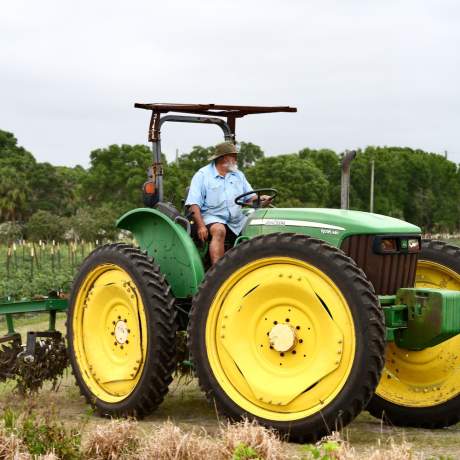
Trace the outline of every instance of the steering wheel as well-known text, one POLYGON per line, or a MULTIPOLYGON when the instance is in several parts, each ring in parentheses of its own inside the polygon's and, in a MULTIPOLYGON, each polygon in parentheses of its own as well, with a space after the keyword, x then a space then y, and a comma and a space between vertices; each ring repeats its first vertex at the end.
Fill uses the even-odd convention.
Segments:
POLYGON ((261 208, 261 194, 268 194, 271 201, 276 197, 278 193, 276 189, 268 188, 263 189, 258 189, 246 192, 236 197, 234 201, 236 205, 245 206, 250 206, 256 208, 261 208), (250 204, 243 201, 242 198, 253 194, 257 194, 257 198, 250 204))

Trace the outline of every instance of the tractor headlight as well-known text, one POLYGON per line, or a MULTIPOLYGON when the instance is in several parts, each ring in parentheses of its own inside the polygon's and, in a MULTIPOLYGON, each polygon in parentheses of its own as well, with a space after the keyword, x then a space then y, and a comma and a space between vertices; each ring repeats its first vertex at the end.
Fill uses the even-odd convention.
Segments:
POLYGON ((409 239, 408 242, 408 252, 412 253, 416 252, 420 252, 420 240, 418 239, 409 239))
POLYGON ((411 253, 416 253, 420 252, 421 248, 421 241, 420 237, 392 235, 386 236, 376 236, 373 243, 373 249, 374 253, 379 254, 395 254, 400 253, 404 254, 411 253))
POLYGON ((385 253, 394 253, 398 251, 398 249, 397 240, 393 238, 385 238, 380 241, 380 252, 385 253))

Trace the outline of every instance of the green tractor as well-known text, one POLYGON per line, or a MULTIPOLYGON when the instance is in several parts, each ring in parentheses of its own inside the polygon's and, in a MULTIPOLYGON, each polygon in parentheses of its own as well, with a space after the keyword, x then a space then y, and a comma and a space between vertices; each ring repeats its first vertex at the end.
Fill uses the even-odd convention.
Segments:
MULTIPOLYGON (((177 365, 176 340, 177 332, 187 330, 190 357, 201 388, 220 413, 232 419, 248 417, 298 442, 312 441, 350 423, 363 409, 396 425, 437 428, 455 424, 460 418, 460 248, 437 241, 422 240, 420 227, 382 215, 347 210, 350 165, 354 152, 343 157, 342 209, 314 209, 260 208, 260 199, 244 210, 248 220, 240 236, 219 262, 210 268, 206 262, 206 247, 202 247, 195 236, 193 216, 164 201, 160 137, 161 125, 166 122, 211 123, 221 127, 226 141, 235 141, 235 120, 249 114, 297 111, 289 107, 260 107, 172 104, 135 104, 152 112, 148 135, 153 147, 152 177, 144 186, 145 207, 128 212, 117 221, 118 228, 131 231, 139 247, 118 243, 101 246, 87 257, 74 281, 68 307, 68 348, 73 371, 83 396, 103 415, 144 417, 156 409, 165 396, 177 365)), ((268 190, 253 190, 259 196, 268 190)))

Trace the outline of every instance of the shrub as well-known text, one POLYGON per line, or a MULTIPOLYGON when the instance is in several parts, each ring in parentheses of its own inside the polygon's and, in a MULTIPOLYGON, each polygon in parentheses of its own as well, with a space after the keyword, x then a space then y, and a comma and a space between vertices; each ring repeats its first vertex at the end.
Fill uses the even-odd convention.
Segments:
POLYGON ((0 224, 0 243, 9 244, 14 241, 22 238, 23 234, 22 227, 16 222, 5 222, 0 224))
POLYGON ((47 456, 51 459, 53 455, 62 460, 77 460, 81 458, 80 452, 81 438, 80 431, 74 428, 68 429, 60 422, 54 421, 55 414, 51 412, 45 417, 39 417, 32 414, 28 414, 17 416, 13 411, 6 409, 3 416, 4 433, 9 436, 12 440, 16 439, 20 441, 19 447, 24 446, 26 451, 33 456, 47 456))
POLYGON ((33 241, 37 241, 41 240, 46 241, 53 241, 51 240, 61 241, 64 237, 65 230, 64 226, 64 222, 62 218, 48 211, 40 210, 31 216, 26 225, 27 238, 33 241))
POLYGON ((254 421, 246 420, 238 423, 230 424, 221 428, 219 435, 222 440, 225 458, 235 458, 246 459, 260 458, 266 460, 278 460, 288 458, 283 443, 274 431, 261 426, 254 421), (249 455, 252 451, 254 456, 241 456, 244 454, 249 455), (240 458, 235 456, 240 454, 240 458))

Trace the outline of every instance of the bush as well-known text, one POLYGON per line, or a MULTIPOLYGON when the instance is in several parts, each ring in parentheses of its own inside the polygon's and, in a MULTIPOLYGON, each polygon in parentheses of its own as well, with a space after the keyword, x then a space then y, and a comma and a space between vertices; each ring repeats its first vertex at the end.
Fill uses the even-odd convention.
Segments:
POLYGON ((5 222, 0 224, 0 243, 9 244, 14 241, 20 239, 23 235, 22 227, 18 223, 14 222, 5 222))
POLYGON ((20 451, 24 447, 32 456, 47 455, 53 454, 58 458, 62 460, 77 460, 81 458, 80 450, 81 440, 81 434, 76 428, 66 429, 62 422, 56 422, 54 418, 57 415, 51 412, 45 417, 40 417, 29 414, 18 416, 11 410, 6 409, 3 414, 4 433, 8 435, 11 443, 10 445, 20 451), (18 440, 15 445, 12 440, 18 440))
POLYGON ((112 207, 108 205, 103 205, 98 208, 92 208, 86 207, 78 209, 77 213, 68 219, 66 226, 68 230, 67 238, 68 237, 86 241, 105 240, 111 240, 115 239, 118 232, 115 224, 118 217, 118 212, 112 207))
POLYGON ((64 220, 60 217, 53 214, 51 212, 40 210, 33 214, 26 225, 26 231, 28 239, 35 242, 40 240, 45 241, 62 241, 65 233, 64 220))

